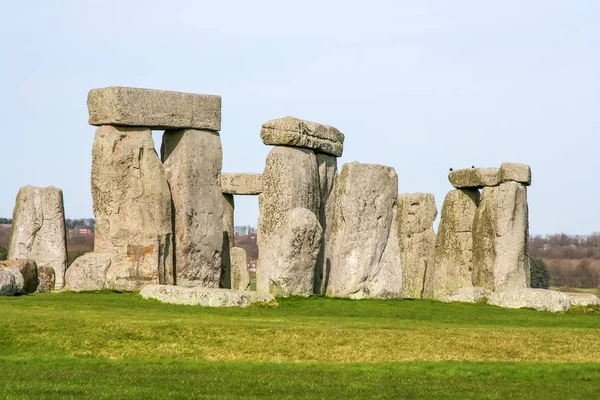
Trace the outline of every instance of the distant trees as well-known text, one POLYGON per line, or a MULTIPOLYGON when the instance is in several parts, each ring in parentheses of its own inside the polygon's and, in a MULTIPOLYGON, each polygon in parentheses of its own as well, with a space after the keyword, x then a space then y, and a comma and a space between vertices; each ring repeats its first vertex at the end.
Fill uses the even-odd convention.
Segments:
POLYGON ((93 218, 84 218, 82 219, 65 219, 66 228, 68 229, 72 229, 77 226, 89 228, 93 231, 95 227, 95 219, 93 218))
POLYGON ((547 269, 546 265, 542 259, 532 258, 531 260, 530 258, 531 288, 537 288, 548 289, 550 285, 550 275, 547 269))
POLYGON ((6 218, 0 218, 0 224, 12 224, 12 219, 6 218))
POLYGON ((237 226, 237 224, 234 228, 234 234, 237 235, 248 235, 254 233, 256 233, 256 228, 252 226, 248 225, 244 226, 237 226))

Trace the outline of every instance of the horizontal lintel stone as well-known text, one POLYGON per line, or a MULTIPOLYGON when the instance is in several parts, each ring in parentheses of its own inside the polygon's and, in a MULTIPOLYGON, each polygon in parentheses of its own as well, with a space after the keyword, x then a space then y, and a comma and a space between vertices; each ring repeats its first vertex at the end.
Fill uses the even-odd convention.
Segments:
POLYGON ((237 195, 257 195, 263 192, 262 177, 262 173, 221 173, 221 187, 222 193, 237 195))
POLYGON ((178 129, 182 128, 195 129, 203 129, 217 131, 221 130, 221 97, 216 95, 197 94, 158 90, 114 86, 90 90, 88 97, 89 125, 104 125, 147 127, 151 129, 178 129))
POLYGON ((454 187, 458 189, 475 188, 490 187, 499 185, 499 180, 498 176, 499 172, 499 168, 470 168, 466 169, 463 169, 451 171, 448 176, 449 181, 454 187))
POLYGON ((262 125, 261 138, 265 145, 281 145, 306 148, 315 150, 315 152, 333 155, 338 157, 342 155, 343 149, 344 135, 337 129, 333 127, 288 116, 283 118, 268 121, 262 125))
POLYGON ((531 186, 531 169, 529 165, 520 163, 502 163, 500 169, 499 174, 499 178, 500 182, 504 182, 513 181, 521 183, 527 186, 531 186))

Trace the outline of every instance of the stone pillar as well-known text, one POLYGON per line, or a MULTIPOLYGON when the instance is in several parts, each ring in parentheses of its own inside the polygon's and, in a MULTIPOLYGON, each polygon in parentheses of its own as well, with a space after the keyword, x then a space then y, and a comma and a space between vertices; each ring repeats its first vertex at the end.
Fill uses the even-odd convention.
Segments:
POLYGON ((238 290, 248 290, 250 283, 250 278, 248 268, 248 264, 246 250, 240 247, 232 247, 230 252, 231 256, 231 289, 238 290))
POLYGON ((315 154, 312 150, 280 146, 276 146, 269 153, 262 179, 262 192, 259 196, 260 217, 258 227, 257 238, 259 250, 259 257, 257 265, 257 290, 283 296, 295 295, 308 296, 313 293, 314 271, 320 245, 321 228, 313 226, 318 224, 318 218, 320 199, 319 178, 315 154), (299 208, 307 211, 296 211, 294 215, 302 218, 295 220, 287 214, 299 208), (316 252, 313 259, 314 235, 318 232, 316 252), (298 223, 305 224, 304 228, 297 226, 298 223), (307 214, 313 214, 313 220, 307 214), (294 236, 295 243, 289 236, 294 236), (286 261, 293 264, 286 265, 286 261))
MULTIPOLYGON (((233 261, 232 254, 232 249, 235 245, 234 240, 234 208, 235 210, 234 196, 223 192, 223 233, 222 256, 221 269, 220 288, 233 288, 232 283, 232 265, 233 261)), ((244 258, 246 254, 244 250, 244 258)))
POLYGON ((397 212, 398 178, 393 168, 371 164, 362 164, 355 162, 343 166, 336 185, 334 218, 328 229, 332 230, 329 234, 331 257, 325 261, 331 265, 326 294, 330 296, 357 298, 390 298, 402 296, 402 271, 400 253, 396 227, 397 212))
POLYGON ((317 153, 316 157, 319 175, 320 187, 320 198, 319 219, 322 229, 322 237, 321 242, 322 244, 315 269, 315 281, 313 290, 315 294, 324 294, 328 281, 331 265, 326 261, 330 256, 331 250, 327 244, 331 242, 328 238, 330 231, 328 227, 331 223, 333 219, 335 207, 335 186, 337 179, 337 157, 327 154, 317 153))
POLYGON ((435 265, 432 277, 431 292, 433 297, 441 299, 459 289, 472 287, 473 253, 473 238, 472 231, 474 219, 481 195, 477 189, 456 189, 448 193, 444 201, 436 242, 435 265))
POLYGON ((173 280, 172 245, 171 201, 169 188, 161 162, 155 151, 150 129, 112 126, 102 126, 97 129, 92 152, 92 196, 96 221, 95 244, 94 249, 96 253, 102 253, 110 256, 111 264, 107 274, 106 288, 129 291, 138 290, 146 284, 169 283, 173 280))
POLYGON ((181 286, 218 288, 221 276, 221 256, 223 248, 223 197, 220 185, 220 175, 222 164, 222 150, 220 137, 218 132, 204 130, 184 129, 182 130, 165 130, 161 151, 166 174, 171 190, 173 209, 173 222, 175 258, 174 263, 175 283, 181 286))
POLYGON ((61 190, 54 187, 41 188, 30 186, 25 186, 20 189, 17 196, 13 216, 11 235, 8 248, 8 260, 15 260, 34 259, 39 269, 53 268, 54 278, 48 285, 61 290, 64 286, 64 280, 67 263, 66 231, 64 214, 63 195, 61 190))
POLYGON ((482 191, 479 205, 473 223, 473 263, 472 280, 473 286, 485 288, 492 291, 495 291, 494 274, 494 267, 496 256, 497 219, 498 205, 498 186, 494 187, 484 187, 482 191))
POLYGON ((433 223, 437 216, 437 211, 434 196, 428 193, 412 193, 408 194, 399 194, 398 199, 398 222, 397 226, 403 273, 402 298, 416 298, 427 297, 425 287, 426 277, 432 274, 434 268, 436 235, 433 229, 433 223))

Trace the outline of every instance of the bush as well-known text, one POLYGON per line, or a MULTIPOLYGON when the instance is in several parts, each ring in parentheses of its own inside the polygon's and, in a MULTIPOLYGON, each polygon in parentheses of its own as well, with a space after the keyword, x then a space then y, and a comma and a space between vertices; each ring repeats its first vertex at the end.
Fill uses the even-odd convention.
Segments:
POLYGON ((550 276, 547 269, 546 265, 542 259, 531 258, 530 261, 531 285, 532 288, 537 288, 548 289, 549 287, 550 276))
POLYGON ((0 261, 3 260, 7 260, 8 250, 5 246, 1 245, 0 246, 0 261))

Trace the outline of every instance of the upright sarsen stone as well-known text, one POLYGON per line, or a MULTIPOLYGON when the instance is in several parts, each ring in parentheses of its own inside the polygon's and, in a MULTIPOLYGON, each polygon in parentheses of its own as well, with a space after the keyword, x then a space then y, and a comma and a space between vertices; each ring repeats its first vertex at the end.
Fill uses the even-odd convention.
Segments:
POLYGON ((431 275, 434 267, 436 234, 433 229, 433 223, 438 215, 433 194, 425 193, 398 194, 398 220, 397 229, 402 263, 403 281, 403 298, 420 298, 425 295, 426 277, 431 275))
POLYGON ((319 175, 320 195, 319 221, 322 228, 322 233, 321 248, 315 269, 315 273, 314 294, 324 294, 326 287, 331 267, 330 263, 327 263, 327 259, 330 258, 331 250, 328 246, 328 235, 331 230, 327 228, 333 220, 335 208, 335 186, 337 179, 337 157, 325 154, 317 153, 316 157, 319 175))
POLYGON ((161 150, 164 166, 172 195, 175 256, 175 281, 177 285, 191 287, 197 286, 213 288, 218 288, 221 275, 221 256, 223 248, 223 197, 220 184, 220 176, 222 164, 222 147, 218 132, 187 129, 179 130, 165 131, 161 150))
POLYGON ((472 287, 473 253, 473 241, 472 228, 480 197, 479 191, 475 189, 457 189, 449 192, 446 197, 442 209, 441 218, 436 241, 435 265, 431 285, 431 295, 435 298, 442 298, 461 288, 472 287))
POLYGON ((326 261, 331 267, 326 293, 328 296, 358 298, 378 297, 385 298, 402 296, 402 273, 401 260, 395 222, 397 212, 398 178, 393 168, 372 164, 362 164, 355 162, 343 166, 336 185, 335 196, 335 209, 332 223, 327 228, 332 230, 328 236, 331 253, 326 261))
POLYGON ((495 290, 494 275, 494 266, 496 258, 496 246, 498 203, 498 187, 484 187, 481 193, 480 202, 473 223, 473 261, 472 282, 475 287, 481 287, 493 291, 495 290))
POLYGON ((53 269, 55 273, 54 287, 61 290, 64 285, 64 279, 67 263, 66 235, 64 214, 63 197, 62 191, 54 187, 41 188, 30 186, 25 186, 19 190, 14 210, 11 234, 8 251, 8 259, 22 260, 27 259, 34 259, 38 268, 48 267, 53 269))
MULTIPOLYGON (((232 283, 232 275, 233 257, 232 250, 235 244, 234 241, 234 214, 235 206, 234 195, 223 193, 223 239, 221 259, 221 263, 220 288, 233 288, 232 283)), ((246 257, 245 253, 244 251, 244 257, 246 257)))
POLYGON ((248 290, 250 283, 250 278, 248 268, 247 254, 245 249, 240 247, 231 247, 230 254, 231 259, 230 263, 231 267, 230 271, 231 289, 236 290, 248 290))
MULTIPOLYGON (((260 215, 257 236, 259 255, 257 266, 257 290, 267 292, 272 288, 292 287, 278 281, 288 274, 310 274, 311 284, 308 294, 303 287, 298 287, 298 291, 285 289, 286 295, 308 295, 312 293, 314 274, 314 265, 296 265, 297 270, 292 270, 284 265, 285 260, 280 259, 290 254, 291 249, 281 249, 282 244, 281 240, 293 226, 289 224, 288 213, 296 208, 303 208, 314 214, 316 219, 319 213, 320 197, 319 177, 315 155, 312 150, 280 146, 276 146, 269 153, 263 175, 263 191, 259 196, 260 215), (280 273, 279 268, 285 268, 285 274, 280 273), (311 267, 313 272, 307 272, 311 267)), ((305 276, 292 278, 299 283, 305 276)), ((296 237, 302 243, 306 238, 296 237)), ((312 229, 307 229, 307 234, 312 233, 312 229)), ((303 258, 307 263, 309 258, 303 258)))
POLYGON ((96 225, 94 251, 110 256, 111 263, 107 273, 105 288, 134 291, 147 284, 173 283, 171 200, 169 188, 163 167, 154 147, 150 129, 102 126, 97 129, 92 152, 92 195, 96 225))

